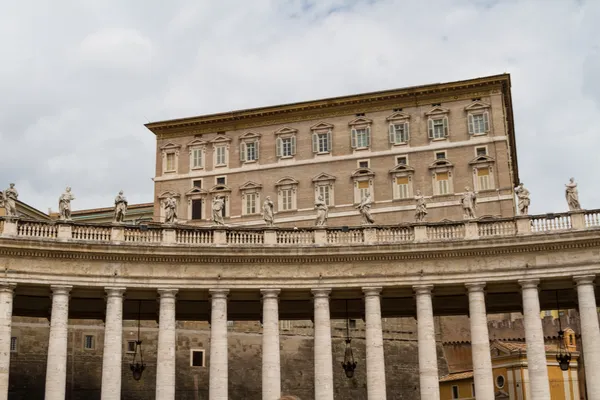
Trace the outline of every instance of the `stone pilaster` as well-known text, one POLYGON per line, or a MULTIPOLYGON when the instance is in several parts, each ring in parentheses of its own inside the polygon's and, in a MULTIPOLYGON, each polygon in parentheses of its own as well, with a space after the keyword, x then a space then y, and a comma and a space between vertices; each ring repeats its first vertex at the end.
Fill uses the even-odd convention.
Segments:
POLYGON ((585 373, 587 392, 588 399, 600 399, 600 333, 594 284, 595 275, 574 277, 577 284, 577 289, 583 350, 583 357, 585 361, 585 373))
POLYGON ((48 350, 45 390, 45 400, 64 400, 66 393, 67 350, 68 338, 69 294, 72 286, 51 286, 52 294, 52 304, 48 350))
POLYGON ((106 288, 106 311, 104 340, 101 389, 101 400, 121 400, 121 395, 122 358, 123 312, 123 295, 126 288, 106 288))
POLYGON ((327 288, 311 289, 314 297, 314 342, 315 400, 333 400, 334 396, 333 379, 333 368, 330 315, 329 296, 332 289, 327 288))
POLYGON ((227 298, 229 291, 228 289, 210 289, 209 292, 211 296, 211 324, 209 378, 209 400, 228 400, 228 355, 227 322, 227 298))
POLYGON ((420 395, 422 400, 440 400, 439 387, 439 381, 437 363, 437 356, 435 336, 435 329, 433 313, 432 296, 433 285, 419 285, 414 287, 416 298, 417 317, 418 339, 418 357, 419 363, 420 395))
POLYGON ((14 289, 15 285, 3 283, 0 286, 0 400, 8 400, 9 379, 11 344, 11 326, 13 306, 14 289))
POLYGON ((468 290, 471 345, 475 390, 478 400, 494 400, 495 397, 494 386, 487 320, 484 288, 486 283, 470 283, 465 285, 468 290))
POLYGON ((367 392, 369 399, 386 399, 386 384, 384 354, 383 343, 380 295, 382 288, 380 287, 363 288, 365 304, 366 345, 367 392))
POLYGON ((526 341, 527 345, 527 358, 531 397, 534 400, 550 399, 550 394, 545 346, 542 323, 540 315, 540 308, 538 288, 539 279, 519 280, 522 290, 523 308, 526 341))
POLYGON ((156 400, 175 400, 176 352, 175 353, 176 344, 176 299, 177 289, 158 289, 159 297, 159 325, 157 355, 156 384, 156 400))
POLYGON ((281 393, 280 351, 279 326, 278 297, 280 289, 261 289, 263 305, 263 324, 262 347, 262 400, 279 400, 281 393))

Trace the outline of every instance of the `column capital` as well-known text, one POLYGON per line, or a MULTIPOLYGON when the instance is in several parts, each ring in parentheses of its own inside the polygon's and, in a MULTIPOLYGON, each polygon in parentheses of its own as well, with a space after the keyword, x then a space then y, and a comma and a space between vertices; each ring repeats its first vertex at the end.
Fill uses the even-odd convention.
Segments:
POLYGON ((535 278, 537 279, 529 279, 517 280, 520 285, 522 289, 539 289, 538 286, 540 282, 540 279, 535 278))
POLYGON ((314 298, 329 298, 330 292, 331 294, 331 288, 313 288, 315 289, 311 289, 312 295, 313 293, 314 298))
POLYGON ((278 299, 279 293, 282 291, 279 289, 272 289, 268 288, 270 289, 260 289, 261 294, 263 299, 278 299))
POLYGON ((105 287, 105 290, 107 297, 122 297, 126 290, 126 288, 124 287, 105 287))
POLYGON ((382 287, 363 287, 362 290, 364 294, 365 297, 378 296, 380 296, 382 289, 382 287))
POLYGON ((14 283, 0 283, 0 292, 10 293, 14 295, 14 289, 16 286, 16 284, 14 283))
POLYGON ((71 290, 73 286, 67 285, 51 285, 50 287, 52 291, 52 295, 69 295, 71 290))
POLYGON ((596 275, 591 274, 587 275, 574 276, 573 279, 576 283, 577 286, 592 285, 594 285, 594 280, 595 282, 596 275))
POLYGON ((227 299, 229 293, 229 289, 213 288, 215 289, 209 289, 209 293, 211 297, 211 299, 227 299))
POLYGON ((429 284, 422 284, 420 285, 415 285, 414 284, 413 289, 416 295, 427 295, 431 296, 433 288, 433 285, 429 284))
POLYGON ((485 288, 486 284, 485 282, 476 282, 472 283, 466 283, 465 286, 467 289, 469 293, 474 292, 483 292, 485 288))
POLYGON ((178 289, 172 288, 166 288, 162 289, 157 289, 157 291, 160 297, 160 299, 167 298, 175 298, 178 292, 178 289))

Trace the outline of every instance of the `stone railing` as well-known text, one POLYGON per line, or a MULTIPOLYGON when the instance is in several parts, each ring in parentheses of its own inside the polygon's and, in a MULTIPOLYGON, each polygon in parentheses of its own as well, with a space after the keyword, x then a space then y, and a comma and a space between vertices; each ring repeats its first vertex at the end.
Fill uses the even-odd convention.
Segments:
POLYGON ((416 243, 482 239, 520 236, 525 235, 541 235, 571 231, 600 229, 600 210, 583 210, 578 212, 529 216, 522 216, 511 218, 491 218, 460 221, 416 223, 391 226, 368 225, 357 227, 310 227, 298 229, 271 227, 256 228, 219 226, 205 227, 197 227, 186 225, 171 225, 151 224, 147 225, 91 224, 54 221, 50 222, 0 217, 0 233, 2 238, 14 238, 84 242, 129 243, 144 245, 205 246, 333 246, 416 243))

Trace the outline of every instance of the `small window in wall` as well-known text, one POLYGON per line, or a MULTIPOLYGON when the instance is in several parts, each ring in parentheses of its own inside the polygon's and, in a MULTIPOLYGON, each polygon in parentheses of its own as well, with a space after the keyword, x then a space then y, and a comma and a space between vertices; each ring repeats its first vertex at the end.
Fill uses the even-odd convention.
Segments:
POLYGON ((349 328, 352 329, 356 329, 356 320, 354 319, 350 319, 349 322, 349 328))
POLYGON ((202 188, 202 180, 193 180, 193 182, 192 183, 194 188, 202 188))
POLYGON ((477 147, 476 150, 476 156, 478 157, 482 156, 486 156, 487 154, 487 148, 485 147, 477 147))
POLYGON ((503 375, 500 375, 496 377, 496 386, 500 389, 502 389, 504 387, 505 383, 505 379, 503 375))
POLYGON ((203 349, 190 349, 190 366, 195 367, 205 367, 205 353, 203 349))
POLYGON ((219 185, 225 185, 226 183, 226 177, 222 176, 224 177, 217 177, 216 180, 216 184, 219 185))
POLYGON ((486 190, 490 189, 490 172, 489 168, 479 168, 481 169, 477 169, 478 189, 481 190, 486 190))
POLYGON ((435 153, 435 159, 437 160, 442 159, 446 159, 446 152, 444 151, 440 151, 435 153))
POLYGON ((130 340, 127 341, 126 353, 132 354, 136 352, 136 341, 130 340))
POLYGON ((317 188, 318 195, 323 197, 324 200, 326 205, 329 206, 333 205, 330 199, 331 199, 331 194, 332 190, 330 186, 328 185, 318 185, 317 188))
POLYGON ((10 352, 12 352, 14 353, 18 351, 18 341, 17 337, 11 337, 10 348, 10 352))
POLYGON ((202 215, 203 201, 202 199, 193 199, 192 202, 192 220, 198 220, 202 219, 202 215))
POLYGON ((458 386, 452 386, 452 399, 459 399, 459 390, 458 386))
POLYGON ((407 165, 407 156, 399 156, 397 157, 396 158, 396 165, 407 165))
POLYGON ((369 160, 359 160, 358 163, 358 168, 370 168, 370 164, 369 160))
POLYGON ((94 335, 85 335, 84 338, 84 349, 88 350, 92 350, 95 349, 95 339, 94 335))

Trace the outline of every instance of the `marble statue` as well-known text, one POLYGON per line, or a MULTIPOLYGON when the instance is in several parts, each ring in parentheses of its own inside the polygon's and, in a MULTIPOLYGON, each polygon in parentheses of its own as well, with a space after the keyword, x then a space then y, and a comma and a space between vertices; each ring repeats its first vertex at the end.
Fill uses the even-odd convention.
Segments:
POLYGON ((224 225, 223 217, 222 213, 225 206, 225 201, 223 197, 221 196, 216 196, 212 201, 212 221, 217 225, 224 225))
POLYGON ((165 200, 164 204, 165 212, 165 223, 170 224, 176 223, 177 221, 177 201, 172 194, 165 200))
POLYGON ((271 227, 274 223, 274 204, 270 197, 268 195, 263 203, 263 218, 267 226, 271 227))
POLYGON ((570 211, 580 210, 581 208, 579 201, 579 197, 577 188, 577 184, 574 182, 574 178, 570 178, 569 183, 565 185, 566 187, 566 198, 568 205, 570 211))
POLYGON ((116 197, 114 202, 115 204, 114 215, 113 222, 118 223, 122 223, 126 214, 127 210, 128 203, 126 198, 123 194, 122 189, 116 197))
POLYGON ((18 193, 15 188, 15 183, 10 183, 9 188, 5 190, 3 194, 2 193, 2 198, 6 212, 7 217, 17 217, 16 201, 18 197, 18 193))
POLYGON ((465 219, 471 219, 476 218, 475 210, 476 206, 476 193, 472 191, 469 187, 465 187, 465 192, 461 200, 461 204, 463 209, 463 215, 465 219))
POLYGON ((423 222, 427 214, 426 201, 424 196, 422 195, 420 190, 417 190, 415 198, 416 204, 415 218, 416 222, 423 222))
POLYGON ((328 214, 328 207, 324 199, 323 195, 319 195, 315 203, 315 208, 317 211, 317 215, 315 225, 318 226, 325 226, 327 222, 328 214))
POLYGON ((71 187, 66 187, 65 191, 59 198, 59 206, 60 220, 67 221, 71 221, 71 201, 75 200, 75 198, 71 192, 71 187))
POLYGON ((522 182, 515 190, 518 199, 518 203, 519 215, 528 215, 528 208, 530 204, 530 193, 524 186, 522 182))
POLYGON ((363 223, 366 224, 373 224, 374 220, 371 214, 370 209, 371 211, 372 202, 370 193, 367 192, 365 196, 357 207, 361 214, 363 218, 363 223))

